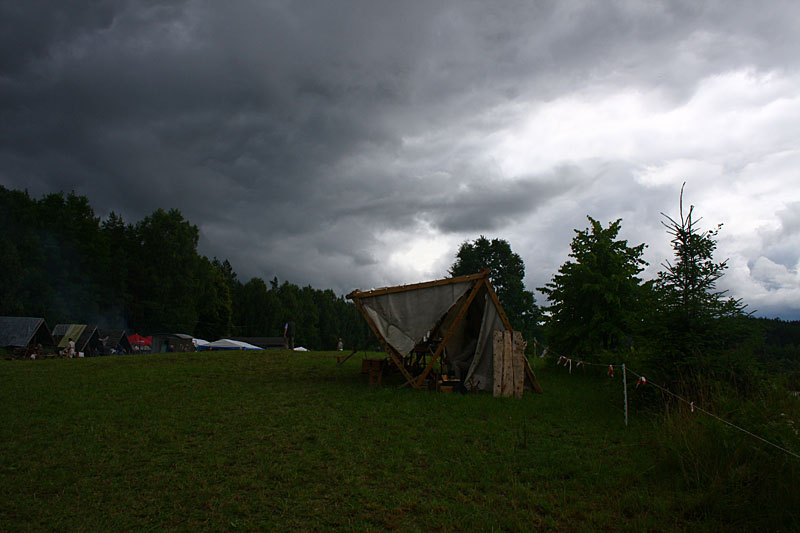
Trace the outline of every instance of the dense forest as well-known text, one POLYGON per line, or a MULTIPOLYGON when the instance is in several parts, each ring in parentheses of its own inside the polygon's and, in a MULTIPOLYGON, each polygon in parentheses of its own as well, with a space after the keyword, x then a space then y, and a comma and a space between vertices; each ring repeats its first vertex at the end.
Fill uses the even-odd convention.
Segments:
POLYGON ((377 343, 354 305, 332 291, 300 286, 274 278, 268 283, 258 277, 241 283, 228 259, 208 258, 197 253, 199 230, 177 210, 158 210, 137 223, 127 223, 113 211, 103 220, 96 216, 88 198, 73 194, 54 193, 37 200, 25 193, 0 187, 0 316, 42 316, 50 326, 60 323, 83 323, 147 334, 158 333, 185 333, 211 340, 229 336, 282 336, 285 321, 292 317, 298 325, 296 343, 313 349, 334 349, 340 336, 350 348, 376 347, 377 343))

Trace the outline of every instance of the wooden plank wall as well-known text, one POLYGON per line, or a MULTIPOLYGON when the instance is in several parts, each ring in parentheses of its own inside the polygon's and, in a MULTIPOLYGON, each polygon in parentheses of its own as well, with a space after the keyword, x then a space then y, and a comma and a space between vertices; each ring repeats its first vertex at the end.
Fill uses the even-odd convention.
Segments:
POLYGON ((524 359, 524 346, 521 332, 495 330, 493 340, 493 370, 494 374, 493 393, 494 397, 512 397, 521 398, 523 393, 525 376, 524 359))
POLYGON ((502 355, 504 351, 503 336, 503 332, 495 329, 493 339, 493 396, 496 397, 502 396, 503 370, 503 365, 504 359, 502 355))

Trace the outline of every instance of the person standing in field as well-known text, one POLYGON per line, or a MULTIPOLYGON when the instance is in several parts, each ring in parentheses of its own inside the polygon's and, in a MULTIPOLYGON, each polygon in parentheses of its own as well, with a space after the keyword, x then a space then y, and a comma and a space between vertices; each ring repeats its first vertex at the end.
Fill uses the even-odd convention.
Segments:
POLYGON ((289 318, 284 327, 284 342, 286 347, 291 350, 294 350, 295 328, 295 323, 292 318, 289 318))
POLYGON ((337 351, 342 351, 343 349, 343 342, 342 338, 339 338, 337 344, 337 351))
POLYGON ((67 352, 67 357, 72 358, 75 356, 75 343, 73 339, 69 337, 67 352))

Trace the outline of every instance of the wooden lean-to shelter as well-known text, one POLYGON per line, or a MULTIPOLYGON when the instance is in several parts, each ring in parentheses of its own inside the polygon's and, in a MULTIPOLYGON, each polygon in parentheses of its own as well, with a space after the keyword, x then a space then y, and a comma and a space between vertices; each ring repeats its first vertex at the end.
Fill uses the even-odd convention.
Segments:
POLYGON ((416 388, 452 384, 466 390, 492 391, 498 396, 521 395, 525 384, 540 392, 536 378, 525 357, 522 335, 514 331, 489 281, 489 270, 480 273, 414 284, 363 291, 356 290, 347 295, 356 305, 393 363, 406 379, 406 383, 416 388))

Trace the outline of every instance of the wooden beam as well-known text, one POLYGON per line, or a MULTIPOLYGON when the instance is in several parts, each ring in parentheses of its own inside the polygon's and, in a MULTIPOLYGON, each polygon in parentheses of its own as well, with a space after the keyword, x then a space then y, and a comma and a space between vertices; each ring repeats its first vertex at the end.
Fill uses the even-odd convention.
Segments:
POLYGON ((495 304, 498 312, 500 316, 505 328, 509 331, 513 330, 510 322, 505 313, 497 295, 493 289, 487 278, 486 283, 490 296, 495 304))
POLYGON ((539 393, 543 393, 543 390, 540 385, 526 357, 523 357, 523 361, 525 369, 525 372, 530 381, 533 388, 535 392, 539 393))
POLYGON ((514 381, 512 360, 513 362, 512 337, 512 331, 506 329, 503 333, 503 347, 502 352, 503 356, 502 377, 503 375, 501 394, 502 397, 511 397, 513 393, 513 385, 514 381))
POLYGON ((346 296, 348 299, 353 300, 360 298, 370 297, 433 287, 438 286, 472 281, 484 278, 488 278, 489 270, 484 268, 480 273, 436 280, 406 285, 379 288, 367 291, 354 290, 346 296))
POLYGON ((492 339, 493 343, 492 357, 493 369, 493 397, 500 397, 502 393, 503 373, 503 334, 501 330, 494 330, 492 339))
POLYGON ((416 383, 412 383, 415 389, 421 387, 422 383, 427 376, 449 340, 451 339, 458 325, 464 317, 470 306, 474 300, 482 284, 486 283, 486 277, 479 278, 473 287, 472 291, 466 301, 462 306, 459 312, 433 356, 424 370, 417 379, 416 383))

